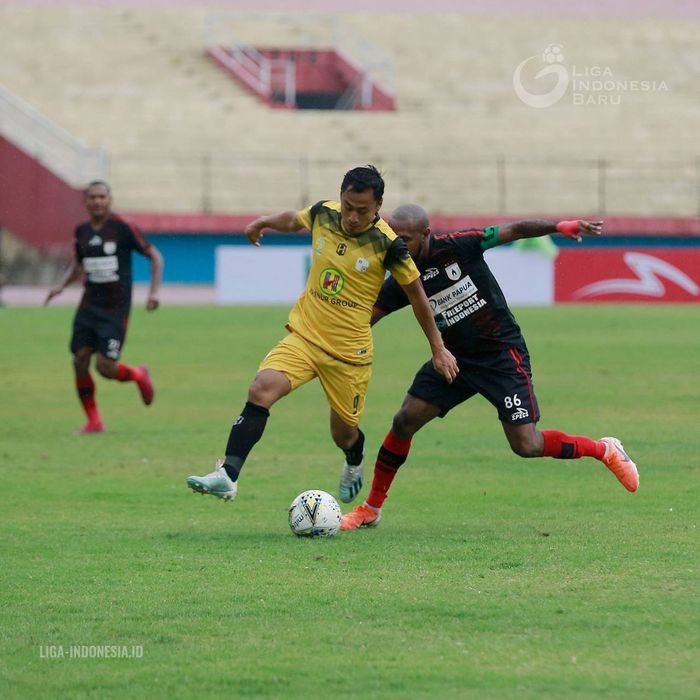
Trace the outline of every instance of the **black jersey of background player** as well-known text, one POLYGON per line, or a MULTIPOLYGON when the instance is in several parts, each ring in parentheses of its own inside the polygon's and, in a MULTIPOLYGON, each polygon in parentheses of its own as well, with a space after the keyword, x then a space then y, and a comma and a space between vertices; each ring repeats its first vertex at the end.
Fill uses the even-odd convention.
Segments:
POLYGON ((117 315, 128 314, 131 304, 132 282, 132 250, 147 256, 150 245, 143 237, 139 230, 115 215, 110 215, 99 230, 95 230, 89 221, 78 225, 75 230, 75 254, 85 270, 85 287, 80 307, 96 307, 106 312, 117 315))
MULTIPOLYGON (((489 352, 509 346, 525 346, 520 329, 508 306, 502 291, 483 257, 484 230, 469 230, 448 234, 431 236, 427 255, 419 264, 422 283, 434 314, 436 324, 448 349, 455 354, 489 352)), ((389 277, 383 284, 375 306, 388 314, 410 303, 402 289, 389 277)))

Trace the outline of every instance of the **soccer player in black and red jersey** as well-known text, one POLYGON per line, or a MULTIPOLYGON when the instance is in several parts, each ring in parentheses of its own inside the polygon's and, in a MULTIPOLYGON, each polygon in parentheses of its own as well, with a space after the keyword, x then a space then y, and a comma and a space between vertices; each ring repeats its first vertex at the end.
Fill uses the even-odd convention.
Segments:
MULTIPOLYGON (((446 347, 457 357, 459 373, 450 385, 427 363, 419 370, 378 453, 371 490, 366 501, 341 518, 341 529, 347 530, 378 524, 387 492, 400 466, 406 461, 414 434, 435 417, 443 417, 453 408, 479 393, 495 406, 511 449, 521 457, 551 457, 561 459, 595 458, 604 463, 628 491, 635 492, 640 481, 636 467, 616 438, 607 437, 598 440, 553 430, 538 430, 539 410, 532 382, 529 353, 520 329, 497 282, 483 257, 484 250, 516 240, 561 233, 580 242, 583 235, 601 235, 603 222, 575 221, 525 221, 444 235, 431 235, 427 213, 417 205, 403 205, 391 213, 390 224, 399 237, 404 240, 421 273, 421 279, 446 347)), ((383 285, 373 311, 372 323, 407 304, 402 290, 388 278, 383 285)))
POLYGON ((131 305, 132 285, 132 250, 151 259, 151 280, 146 306, 147 311, 153 311, 159 307, 158 292, 164 262, 158 250, 144 239, 139 230, 111 212, 112 197, 109 185, 102 181, 93 181, 84 192, 84 203, 90 219, 75 228, 75 244, 73 261, 60 283, 49 291, 44 305, 64 290, 67 285, 85 274, 84 293, 74 318, 70 349, 73 354, 76 388, 88 421, 81 429, 81 433, 99 433, 105 430, 95 399, 95 385, 89 370, 92 355, 96 354, 96 369, 103 377, 123 382, 134 381, 137 385, 144 403, 150 406, 154 397, 154 388, 146 366, 132 367, 118 361, 124 344, 131 305))

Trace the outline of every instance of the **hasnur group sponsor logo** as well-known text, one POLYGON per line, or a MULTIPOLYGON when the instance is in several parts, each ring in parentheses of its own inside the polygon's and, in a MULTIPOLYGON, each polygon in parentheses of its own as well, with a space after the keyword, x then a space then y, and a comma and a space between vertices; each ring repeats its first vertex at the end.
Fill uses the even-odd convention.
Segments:
POLYGON ((344 287, 344 279, 341 273, 334 268, 326 268, 321 271, 319 279, 319 288, 325 295, 334 296, 340 293, 344 287))

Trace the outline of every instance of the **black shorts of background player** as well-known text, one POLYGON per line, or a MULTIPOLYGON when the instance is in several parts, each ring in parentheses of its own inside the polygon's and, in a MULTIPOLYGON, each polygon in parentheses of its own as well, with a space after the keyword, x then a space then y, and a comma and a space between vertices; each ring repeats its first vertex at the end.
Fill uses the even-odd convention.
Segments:
MULTIPOLYGON (((390 225, 405 242, 421 273, 421 279, 446 346, 456 356, 460 372, 453 383, 444 383, 428 362, 419 370, 378 453, 372 487, 367 500, 342 518, 341 529, 377 525, 381 508, 397 471, 407 458, 413 436, 427 423, 477 394, 481 394, 496 407, 506 437, 513 452, 522 457, 552 457, 560 459, 594 458, 604 463, 628 491, 636 491, 639 481, 636 466, 625 452, 619 440, 608 437, 598 440, 553 430, 538 430, 539 410, 532 382, 529 354, 519 327, 508 306, 502 291, 483 257, 484 251, 497 245, 558 232, 580 241, 583 235, 601 235, 603 222, 575 221, 524 221, 478 230, 461 231, 445 235, 431 235, 427 213, 417 205, 405 205, 392 212, 390 225)), ((406 305, 400 290, 388 279, 383 285, 373 311, 372 323, 406 305)))
POLYGON ((151 404, 154 397, 154 390, 148 369, 144 366, 131 366, 118 362, 125 340, 131 304, 132 286, 132 250, 142 254, 151 260, 151 282, 145 309, 152 311, 159 307, 158 292, 163 266, 163 259, 157 249, 145 240, 139 230, 111 212, 112 197, 109 185, 102 181, 94 181, 84 190, 84 203, 90 219, 76 227, 73 260, 60 283, 49 291, 44 305, 64 290, 67 285, 84 275, 84 292, 74 318, 70 348, 73 358, 76 390, 88 420, 80 433, 98 433, 104 431, 104 425, 96 403, 94 382, 90 373, 91 357, 96 354, 95 368, 102 377, 123 382, 135 381, 145 405, 151 404))

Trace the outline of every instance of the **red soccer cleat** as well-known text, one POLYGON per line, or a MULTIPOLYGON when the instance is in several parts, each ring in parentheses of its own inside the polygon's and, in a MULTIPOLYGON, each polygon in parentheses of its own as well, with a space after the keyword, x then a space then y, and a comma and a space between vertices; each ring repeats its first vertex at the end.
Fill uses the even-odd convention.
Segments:
POLYGON ((139 377, 137 380, 137 384, 144 404, 149 405, 153 402, 155 391, 148 368, 145 366, 139 366, 139 377))
POLYGON ((89 422, 80 428, 80 434, 86 434, 101 433, 105 432, 105 425, 101 422, 89 422))

